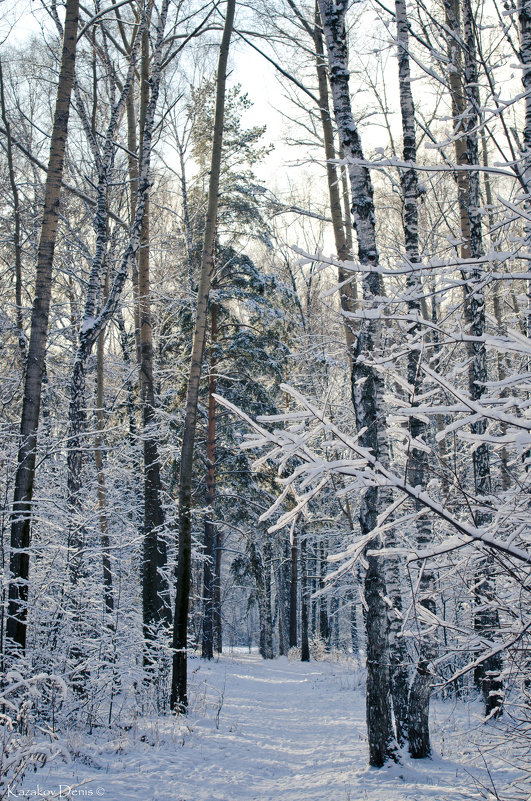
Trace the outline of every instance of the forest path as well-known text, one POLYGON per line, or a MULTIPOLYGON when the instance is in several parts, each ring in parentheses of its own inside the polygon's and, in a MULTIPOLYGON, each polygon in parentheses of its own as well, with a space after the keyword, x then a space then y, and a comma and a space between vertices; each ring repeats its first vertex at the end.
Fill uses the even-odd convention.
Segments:
MULTIPOLYGON (((38 786, 44 792, 78 784, 69 796, 65 789, 62 797, 103 799, 107 801, 458 801, 489 797, 480 793, 472 774, 489 784, 487 772, 471 762, 482 764, 467 727, 480 731, 468 708, 457 715, 452 704, 435 704, 433 725, 435 745, 446 757, 414 762, 404 755, 402 765, 392 765, 381 770, 368 769, 363 695, 360 688, 361 672, 350 662, 288 662, 287 658, 264 662, 258 655, 240 653, 208 663, 198 659, 190 660, 191 711, 186 720, 179 718, 142 719, 133 730, 113 739, 89 738, 79 744, 77 760, 68 765, 55 762, 24 781, 26 794, 38 786)), ((511 778, 501 765, 489 765, 498 789, 511 778)))

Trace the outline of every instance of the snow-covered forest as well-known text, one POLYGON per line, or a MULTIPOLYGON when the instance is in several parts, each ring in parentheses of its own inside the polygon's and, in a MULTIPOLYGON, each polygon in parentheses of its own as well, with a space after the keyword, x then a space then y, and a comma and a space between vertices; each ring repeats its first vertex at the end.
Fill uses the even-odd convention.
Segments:
POLYGON ((34 0, 30 5, 3 0, 0 30, 0 404, 1 575, 0 662, 0 799, 34 796, 187 801, 366 799, 373 801, 483 799, 530 801, 531 778, 531 0, 246 0, 34 0))

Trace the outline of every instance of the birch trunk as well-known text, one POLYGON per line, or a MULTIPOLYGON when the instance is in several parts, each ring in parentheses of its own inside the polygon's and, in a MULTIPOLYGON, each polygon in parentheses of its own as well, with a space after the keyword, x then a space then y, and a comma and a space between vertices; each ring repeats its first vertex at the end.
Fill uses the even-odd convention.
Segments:
POLYGON ((121 351, 126 374, 125 383, 129 433, 128 438, 132 456, 132 469, 134 478, 129 487, 131 499, 131 507, 130 516, 139 529, 141 524, 142 495, 135 478, 141 473, 141 466, 137 447, 138 435, 134 386, 131 377, 133 371, 128 339, 122 312, 118 307, 116 315, 116 321, 118 326, 121 351))
MULTIPOLYGON (((486 171, 483 176, 486 204, 489 209, 488 215, 489 227, 491 234, 490 246, 495 250, 497 246, 494 231, 496 222, 492 209, 494 208, 490 174, 486 171)), ((493 311, 497 326, 497 335, 507 335, 505 323, 503 317, 499 283, 495 281, 493 285, 493 294, 492 301, 493 311)), ((509 451, 504 445, 499 450, 501 481, 502 492, 508 490, 511 485, 511 471, 509 465, 509 451)), ((507 376, 509 361, 506 354, 498 349, 496 353, 497 379, 502 384, 507 376)), ((489 162, 486 137, 484 129, 481 134, 482 140, 482 162, 484 167, 489 167, 489 162)), ((506 423, 500 423, 500 430, 501 438, 507 434, 507 427, 506 423)), ((508 390, 504 389, 499 393, 502 398, 508 397, 508 390)))
MULTIPOLYGON (((520 39, 520 58, 522 65, 522 81, 525 94, 525 114, 523 134, 523 181, 524 191, 526 195, 525 208, 528 214, 531 208, 531 5, 528 0, 521 0, 517 3, 520 39)), ((522 329, 525 336, 531 337, 531 281, 527 281, 527 307, 524 314, 522 329)), ((531 223, 526 219, 524 227, 527 249, 529 253, 531 243, 531 223)), ((528 472, 531 453, 528 448, 521 456, 528 472)), ((531 361, 528 358, 526 367, 529 372, 531 368, 531 361)), ((515 301, 515 308, 519 307, 515 301)))
POLYGON ((7 630, 7 650, 15 655, 25 651, 26 643, 31 514, 35 471, 38 427, 51 297, 52 271, 58 220, 70 104, 74 76, 79 9, 79 0, 67 0, 66 6, 60 70, 57 91, 45 190, 44 209, 37 258, 36 288, 32 312, 22 411, 19 448, 16 472, 10 538, 10 579, 8 597, 7 630))
POLYGON ((198 290, 196 318, 187 393, 181 457, 179 497, 179 545, 173 638, 173 663, 170 705, 172 709, 186 712, 188 704, 187 693, 187 636, 190 588, 191 548, 191 511, 192 473, 197 410, 207 319, 208 298, 212 279, 223 137, 226 73, 230 41, 232 32, 236 0, 228 0, 223 34, 220 49, 218 65, 215 116, 208 198, 208 205, 201 261, 201 270, 198 290))
MULTIPOLYGON (((318 4, 316 0, 315 13, 315 25, 313 31, 314 47, 315 47, 321 123, 323 132, 323 141, 326 159, 327 179, 330 209, 336 251, 339 262, 352 258, 352 239, 348 237, 342 210, 340 186, 340 181, 337 169, 333 162, 336 157, 334 141, 334 134, 330 112, 329 102, 328 81, 321 22, 318 4)), ((338 267, 338 282, 343 285, 340 291, 340 299, 341 307, 344 312, 355 312, 357 297, 357 288, 356 279, 347 273, 343 268, 338 267), (350 283, 344 283, 350 277, 350 283)), ((352 323, 345 315, 344 320, 345 339, 350 359, 352 359, 355 337, 352 323)))
MULTIPOLYGON (((352 212, 358 243, 358 260, 365 269, 363 280, 363 296, 367 308, 375 307, 378 297, 382 294, 381 279, 377 271, 379 256, 376 244, 373 191, 368 170, 354 161, 363 158, 360 136, 351 109, 345 19, 348 4, 347 0, 319 0, 319 8, 327 47, 330 82, 333 97, 335 118, 345 158, 349 160, 348 167, 353 204, 352 212)), ((365 584, 365 596, 367 604, 367 719, 369 746, 369 763, 378 768, 395 755, 396 745, 392 724, 391 703, 389 628, 387 609, 384 599, 387 595, 383 563, 379 557, 369 555, 365 584)), ((360 445, 371 450, 377 459, 385 459, 386 452, 385 433, 386 424, 382 406, 383 383, 379 375, 367 362, 369 354, 378 352, 381 326, 379 321, 370 319, 363 322, 359 329, 352 372, 352 397, 360 436, 360 445)), ((360 525, 362 535, 367 535, 376 528, 378 511, 382 503, 382 494, 375 486, 365 490, 361 500, 360 525)))
POLYGON ((346 597, 350 607, 350 631, 352 652, 354 656, 359 657, 359 646, 357 605, 356 598, 358 591, 350 590, 346 597))
MULTIPOLYGON (((526 208, 529 212, 531 205, 530 197, 531 193, 531 4, 530 0, 518 0, 518 16, 520 32, 520 56, 523 68, 522 73, 522 81, 525 94, 525 116, 523 133, 524 181, 528 198, 526 202, 526 208)), ((526 318, 524 328, 526 336, 531 336, 531 299, 526 312, 526 318)), ((531 227, 528 222, 525 228, 528 247, 531 240, 531 227)), ((528 286, 528 297, 531 298, 531 282, 528 286)))
MULTIPOLYGON (((449 51, 454 69, 450 71, 450 84, 456 122, 456 157, 458 162, 472 167, 479 163, 478 140, 477 131, 480 111, 474 21, 470 0, 462 0, 462 27, 459 0, 445 0, 447 24, 453 36, 449 41, 449 51)), ((465 319, 469 334, 479 340, 470 344, 468 350, 469 364, 468 377, 471 400, 481 400, 488 377, 486 349, 482 339, 485 333, 485 302, 481 282, 482 276, 479 268, 462 271, 465 282, 465 319)), ((472 169, 458 174, 458 191, 462 238, 461 257, 474 259, 483 255, 480 201, 479 172, 472 169)), ((486 553, 481 559, 476 572, 474 589, 475 603, 474 628, 482 636, 495 637, 499 626, 498 613, 494 606, 495 584, 492 555, 486 553)), ((486 507, 491 490, 490 459, 488 445, 481 441, 473 453, 474 488, 479 509, 475 516, 475 524, 479 527, 487 526, 492 517, 486 507)), ((475 680, 482 690, 487 715, 501 708, 500 683, 498 676, 502 667, 501 653, 489 658, 475 669, 475 680)), ((479 438, 486 433, 486 418, 480 418, 471 425, 472 433, 479 438)))
POLYGON ((122 288, 125 282, 127 265, 138 248, 141 220, 138 221, 136 235, 134 226, 131 240, 122 264, 115 277, 109 296, 98 314, 106 256, 108 233, 108 202, 107 193, 114 163, 115 137, 132 83, 140 36, 145 23, 145 18, 140 25, 130 56, 128 73, 118 100, 114 105, 104 141, 103 153, 99 157, 98 150, 94 150, 97 162, 98 180, 95 222, 96 234, 96 244, 89 277, 82 324, 73 366, 70 390, 68 452, 67 461, 67 502, 69 510, 69 571, 72 582, 77 583, 82 571, 84 540, 81 511, 82 468, 84 451, 83 436, 86 421, 85 404, 86 364, 94 345, 117 306, 122 288))
POLYGON ((13 199, 13 212, 14 224, 13 235, 15 278, 15 298, 16 320, 21 365, 24 371, 26 364, 26 341, 24 329, 22 310, 22 255, 20 202, 13 158, 13 145, 10 125, 6 110, 4 84, 2 65, 0 59, 0 109, 6 135, 6 153, 9 182, 13 199))
MULTIPOLYGON (((97 385, 96 398, 96 429, 94 455, 97 477, 97 500, 100 525, 100 534, 102 554, 103 591, 105 611, 109 615, 113 614, 114 609, 113 580, 110 550, 109 523, 107 508, 107 497, 104 462, 104 437, 105 423, 104 400, 104 353, 105 331, 102 331, 97 342, 97 370, 96 381, 97 385)), ((108 272, 105 280, 106 284, 105 291, 108 292, 108 272)))
MULTIPOLYGON (((319 636, 323 643, 327 650, 330 644, 330 629, 328 615, 328 605, 326 596, 321 595, 319 598, 319 636)), ((327 568, 327 550, 325 542, 321 541, 319 548, 319 567, 318 590, 323 591, 325 587, 327 568)))
MULTIPOLYGON (((429 703, 433 680, 430 664, 436 653, 436 646, 426 627, 420 626, 419 658, 407 701, 407 730, 402 733, 409 738, 409 750, 413 758, 425 758, 431 755, 429 724, 429 703)), ((395 6, 396 10, 400 100, 403 138, 403 160, 414 165, 417 159, 414 100, 412 95, 409 56, 409 27, 405 0, 396 0, 395 6)), ((406 254, 409 264, 418 265, 420 261, 418 238, 418 183, 416 170, 412 167, 401 172, 401 182, 403 198, 403 220, 406 254)), ((412 346, 408 358, 408 383, 411 388, 410 403, 414 406, 422 389, 422 374, 420 370, 421 352, 418 348, 418 339, 421 334, 420 325, 413 323, 407 334, 412 346)), ((409 482, 415 487, 424 485, 429 467, 426 452, 421 449, 412 447, 408 463, 409 482)), ((433 570, 426 562, 421 568, 418 603, 435 613, 435 591, 433 570)), ((421 314, 422 283, 418 272, 407 275, 408 312, 413 316, 421 314)), ((416 525, 416 544, 419 549, 427 548, 431 540, 431 525, 426 516, 419 516, 416 525)), ((410 437, 421 442, 428 434, 426 423, 420 418, 410 417, 410 437)), ((420 502, 415 502, 415 510, 418 514, 422 508, 420 502)))

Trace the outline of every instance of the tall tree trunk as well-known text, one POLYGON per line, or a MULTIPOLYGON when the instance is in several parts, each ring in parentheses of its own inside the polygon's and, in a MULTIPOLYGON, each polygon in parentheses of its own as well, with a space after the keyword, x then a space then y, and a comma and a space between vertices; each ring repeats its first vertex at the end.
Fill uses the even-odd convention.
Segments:
POLYGON ((287 656, 289 649, 289 606, 288 597, 289 575, 290 562, 289 555, 289 540, 278 543, 278 550, 279 564, 277 572, 277 592, 278 616, 279 656, 287 656))
POLYGON ((300 595, 301 617, 301 661, 305 662, 310 661, 309 642, 309 614, 308 591, 308 571, 307 548, 307 536, 302 532, 300 544, 300 595))
POLYGON ((0 109, 6 135, 6 152, 9 180, 13 201, 13 210, 14 224, 13 235, 15 278, 15 294, 16 324, 18 332, 19 351, 22 368, 25 369, 26 361, 26 342, 22 311, 22 257, 20 200, 16 178, 13 157, 13 147, 11 129, 6 109, 3 72, 0 59, 0 109))
MULTIPOLYGON (((334 239, 338 260, 344 261, 352 257, 352 238, 346 228, 342 210, 340 186, 338 171, 333 162, 336 157, 334 141, 334 134, 329 106, 328 78, 327 74, 321 23, 318 4, 316 0, 315 7, 315 24, 312 32, 316 56, 316 66, 319 94, 320 114, 323 133, 323 141, 327 165, 327 179, 330 209, 334 239)), ((340 267, 338 271, 338 280, 341 285, 340 294, 340 300, 342 312, 355 312, 357 299, 357 289, 356 278, 340 267)), ((355 340, 355 334, 353 330, 353 321, 344 316, 343 320, 346 344, 350 359, 352 357, 355 340)))
POLYGON ((227 63, 235 10, 235 0, 228 0, 223 34, 219 53, 214 126, 207 212, 201 262, 201 270, 198 290, 196 318, 189 375, 181 453, 179 497, 179 545, 173 638, 173 662, 171 696, 170 701, 171 708, 185 713, 188 705, 187 694, 187 634, 190 587, 191 545, 191 505, 193 460, 198 398, 206 330, 208 301, 213 270, 223 136, 226 76, 227 63))
POLYGON ((213 597, 215 533, 216 527, 214 520, 215 482, 216 434, 216 406, 214 396, 216 389, 216 370, 217 324, 218 308, 216 303, 211 303, 211 343, 210 370, 208 392, 207 457, 206 496, 206 510, 204 522, 204 542, 203 599, 203 616, 202 657, 212 660, 214 645, 213 604, 213 597))
MULTIPOLYGON (((365 304, 370 310, 382 294, 381 279, 378 270, 379 256, 376 243, 373 191, 368 170, 354 162, 364 158, 357 126, 351 110, 345 17, 348 4, 347 0, 319 0, 320 14, 327 47, 330 79, 336 123, 345 157, 349 160, 348 166, 351 188, 353 222, 357 233, 359 262, 364 267, 363 290, 365 304)), ((396 745, 393 731, 390 698, 391 689, 389 666, 390 661, 388 616, 385 600, 387 596, 382 560, 375 556, 367 556, 368 566, 365 583, 365 593, 367 605, 367 719, 369 746, 369 759, 371 766, 379 767, 395 755, 396 745)), ((387 448, 385 441, 385 419, 382 406, 383 383, 381 377, 367 362, 371 353, 378 353, 381 323, 377 320, 367 319, 359 328, 352 371, 352 396, 362 447, 370 449, 377 459, 385 460, 387 448)), ((360 514, 361 535, 368 535, 375 529, 383 493, 371 486, 362 495, 360 514)))
POLYGON ((337 650, 339 646, 339 625, 340 603, 338 595, 334 594, 330 599, 330 608, 329 631, 329 647, 337 650))
MULTIPOLYGON (((367 559, 368 565, 365 576, 364 595, 367 606, 366 627, 366 658, 367 674, 366 711, 369 740, 369 760, 372 767, 381 767, 390 758, 394 758, 396 746, 394 740, 391 712, 391 688, 388 659, 383 661, 382 654, 389 655, 389 624, 386 605, 381 601, 387 595, 383 572, 377 557, 370 555, 367 559)), ((376 514, 372 518, 371 501, 377 501, 377 492, 370 489, 364 493, 362 513, 363 519, 362 530, 364 534, 376 525, 376 514)))
POLYGON ((217 653, 221 654, 223 646, 222 615, 221 580, 222 559, 223 551, 223 533, 220 526, 215 526, 214 560, 213 606, 214 647, 217 653))
MULTIPOLYGON (((131 238, 122 263, 116 274, 108 297, 103 304, 101 294, 103 277, 105 273, 108 235, 108 188, 114 164, 115 146, 115 137, 132 83, 141 34, 145 24, 145 17, 140 24, 130 56, 128 72, 118 99, 112 109, 101 156, 98 149, 94 149, 98 174, 97 199, 95 220, 96 242, 87 288, 82 326, 79 333, 70 386, 69 429, 67 467, 67 502, 69 509, 69 572, 73 583, 77 582, 82 570, 84 539, 81 509, 82 468, 84 452, 85 407, 86 364, 97 339, 117 307, 121 291, 125 282, 129 260, 136 254, 140 232, 140 220, 135 221, 131 238)), ((90 129, 83 116, 82 106, 80 110, 85 129, 90 137, 90 129)), ((146 186, 142 193, 146 195, 146 186)))
POLYGON ((264 648, 263 657, 266 659, 274 659, 273 644, 272 596, 272 579, 271 575, 272 559, 272 550, 271 535, 264 531, 263 538, 263 572, 264 622, 264 648))
POLYGON ((262 554, 255 541, 251 540, 248 547, 250 570, 256 585, 256 593, 258 605, 260 634, 259 639, 259 652, 263 659, 273 659, 273 650, 272 633, 273 635, 271 600, 271 565, 270 560, 271 554, 268 535, 260 532, 263 537, 262 541, 264 546, 262 554))
POLYGON ((357 604, 356 596, 358 595, 358 591, 350 590, 347 596, 348 601, 350 605, 350 628, 352 652, 354 656, 359 657, 359 644, 357 604))
POLYGON ((307 577, 307 585, 309 624, 309 639, 311 640, 319 638, 319 621, 320 601, 315 596, 319 587, 319 564, 317 544, 314 542, 313 546, 307 546, 307 557, 306 561, 307 577))
MULTIPOLYGON (((86 421, 85 396, 87 362, 95 343, 116 310, 127 275, 130 259, 136 255, 140 239, 141 217, 136 218, 129 243, 107 298, 103 302, 102 293, 102 282, 106 269, 108 230, 108 189, 114 165, 115 137, 132 83, 141 34, 146 22, 143 14, 130 54, 128 71, 118 99, 113 105, 101 154, 97 147, 93 148, 98 174, 96 213, 95 217, 96 243, 88 281, 82 325, 79 332, 70 385, 69 426, 67 465, 67 503, 69 514, 68 547, 68 566, 69 578, 73 588, 73 605, 72 622, 77 628, 70 652, 72 667, 72 684, 74 691, 81 695, 86 693, 87 671, 83 654, 83 628, 86 622, 82 612, 82 604, 76 586, 85 572, 84 554, 85 544, 85 534, 82 505, 82 470, 85 448, 84 438, 86 421)), ((82 104, 77 104, 85 130, 89 138, 92 134, 82 104)), ((149 182, 145 179, 142 189, 142 202, 136 212, 143 210, 149 182)), ((147 176, 149 160, 143 164, 143 172, 147 176)), ((150 118, 153 125, 154 106, 150 118)))
MULTIPOLYGON (((457 163, 473 167, 479 163, 478 140, 477 132, 480 109, 475 38, 475 25, 470 0, 462 0, 463 32, 461 28, 461 8, 458 0, 445 0, 447 25, 454 37, 449 39, 449 51, 454 69, 450 71, 450 83, 456 126, 455 146, 457 163)), ((482 276, 479 268, 473 267, 463 272, 465 299, 465 319, 469 335, 478 338, 468 346, 469 369, 468 374, 470 396, 473 401, 480 400, 485 391, 488 376, 486 350, 483 340, 485 332, 485 300, 481 284, 482 276)), ((479 258, 483 255, 479 174, 476 169, 458 172, 458 192, 462 239, 461 257, 465 259, 479 258)), ((493 638, 499 628, 499 617, 494 605, 495 588, 494 563, 491 553, 481 557, 476 573, 474 591, 476 611, 474 618, 474 628, 481 635, 493 638)), ((486 506, 491 487, 489 447, 485 442, 480 442, 473 452, 474 487, 479 509, 475 516, 475 524, 479 527, 487 526, 492 517, 486 506)), ((475 669, 474 677, 483 694, 487 715, 501 708, 500 682, 498 677, 502 667, 501 653, 489 658, 475 669)), ((484 436, 486 429, 486 418, 480 418, 471 424, 471 431, 478 438, 484 436)))
POLYGON ((141 524, 142 493, 136 480, 141 471, 141 465, 137 446, 138 442, 138 435, 134 386, 131 379, 132 371, 132 361, 129 348, 128 338, 122 312, 119 308, 116 315, 123 361, 126 373, 125 382, 129 433, 128 438, 132 455, 133 487, 130 487, 131 503, 130 517, 139 529, 141 524))
POLYGON ((45 190, 44 209, 37 258, 36 287, 33 306, 24 390, 19 447, 16 473, 11 528, 10 576, 7 627, 7 649, 15 654, 25 651, 26 643, 31 512, 36 459, 37 437, 51 297, 53 260, 57 229, 70 104, 74 76, 79 9, 79 0, 67 0, 66 4, 61 63, 57 91, 45 190))
MULTIPOLYGON (((435 655, 435 643, 421 623, 421 637, 419 645, 419 659, 414 679, 409 692, 409 699, 405 697, 407 720, 405 730, 396 732, 401 745, 408 736, 410 753, 415 758, 425 758, 431 754, 429 723, 429 702, 433 679, 429 663, 435 655)), ((414 166, 417 159, 415 124, 415 111, 411 85, 409 58, 409 27, 405 0, 396 0, 395 7, 396 11, 400 99, 403 139, 403 160, 414 166)), ((403 200, 403 224, 407 260, 410 265, 418 265, 420 261, 418 238, 418 187, 417 173, 413 166, 401 172, 401 181, 403 200)), ((412 346, 408 356, 407 373, 411 394, 408 400, 413 405, 417 405, 422 386, 422 374, 420 370, 421 352, 418 348, 418 337, 423 334, 418 323, 411 322, 407 335, 412 346)), ((422 486, 428 473, 428 463, 425 450, 412 447, 408 464, 409 480, 413 487, 422 486)), ((434 572, 428 564, 423 564, 421 571, 419 585, 420 604, 435 613, 434 591, 434 572)), ((412 318, 421 316, 422 285, 419 272, 409 273, 407 281, 408 311, 412 318)), ((431 540, 431 525, 426 516, 421 515, 417 521, 416 541, 419 549, 426 548, 431 540)), ((410 417, 410 434, 414 441, 422 441, 428 433, 426 423, 418 417, 410 417)), ((418 514, 421 510, 421 506, 417 501, 414 508, 418 514)))
MULTIPOLYGON (((328 598, 320 594, 319 601, 319 636, 327 650, 329 646, 330 634, 330 629, 328 615, 328 598)), ((327 566, 327 550, 325 540, 321 540, 319 547, 319 563, 318 586, 320 593, 324 590, 326 580, 327 566)))
MULTIPOLYGON (((104 353, 105 331, 101 331, 97 341, 96 396, 96 429, 94 453, 97 477, 97 501, 100 526, 100 533, 102 553, 103 591, 105 609, 108 615, 112 614, 114 610, 113 581, 110 553, 109 523, 107 508, 107 496, 103 453, 104 447, 105 414, 104 409, 104 353)), ((105 281, 105 295, 108 291, 108 272, 105 281)))
MULTIPOLYGON (((522 64, 522 81, 525 94, 525 116, 523 134, 523 145, 524 167, 523 176, 527 194, 531 194, 531 4, 530 0, 518 0, 518 16, 520 32, 520 60, 522 64)), ((527 336, 531 336, 531 300, 526 310, 526 316, 524 330, 527 336)), ((528 221, 525 228, 528 250, 531 242, 531 225, 528 221)), ((531 282, 528 282, 528 295, 531 299, 531 282)), ((527 199, 526 206, 528 213, 531 203, 527 199)))
MULTIPOLYGON (((492 210, 494 206, 490 174, 486 171, 483 175, 486 205, 489 210, 488 217, 488 222, 490 233, 490 247, 496 251, 497 244, 494 232, 496 223, 492 210)), ((492 303, 493 311, 497 326, 497 335, 502 336, 507 335, 506 327, 503 317, 499 283, 495 281, 492 288, 493 292, 492 303)), ((509 465, 509 450, 503 445, 499 450, 501 481, 502 492, 508 490, 511 485, 511 473, 509 465)), ((501 385, 507 376, 508 361, 507 355, 500 350, 496 350, 497 378, 501 385)), ((487 143, 485 131, 482 130, 482 161, 484 168, 489 166, 487 143)), ((507 432, 507 423, 500 423, 500 434, 503 439, 507 432)), ((508 397, 509 390, 503 389, 500 393, 500 398, 508 397)))
MULTIPOLYGON (((145 204, 137 262, 138 342, 139 383, 143 430, 142 434, 144 469, 143 561, 142 572, 142 597, 144 636, 146 644, 153 639, 158 624, 171 625, 171 613, 168 581, 164 573, 167 561, 166 544, 163 536, 164 514, 162 504, 162 492, 155 402, 153 336, 150 289, 150 204, 148 195, 145 204)), ((149 101, 150 71, 150 43, 149 32, 146 26, 143 33, 140 79, 140 129, 139 158, 142 162, 143 144, 143 133, 149 101)), ((146 654, 147 663, 151 660, 148 647, 146 654)))
POLYGON ((290 534, 290 592, 289 615, 289 644, 290 648, 297 646, 297 628, 298 620, 297 609, 298 587, 298 552, 297 531, 293 525, 290 534))

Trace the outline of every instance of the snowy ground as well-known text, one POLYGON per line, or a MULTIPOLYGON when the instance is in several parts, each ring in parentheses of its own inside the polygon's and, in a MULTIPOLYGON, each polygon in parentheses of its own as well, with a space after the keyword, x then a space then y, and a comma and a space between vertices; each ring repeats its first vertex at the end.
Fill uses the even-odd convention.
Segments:
POLYGON ((49 797, 49 792, 71 798, 100 798, 106 801, 455 801, 499 797, 488 792, 493 782, 499 793, 517 774, 484 750, 482 756, 475 743, 488 740, 487 728, 475 718, 473 707, 456 708, 450 703, 434 704, 433 729, 436 754, 432 760, 414 762, 403 756, 402 764, 379 770, 367 768, 367 748, 360 672, 347 662, 290 662, 285 658, 266 663, 256 654, 239 653, 210 664, 191 659, 191 712, 188 718, 164 718, 151 721, 145 720, 113 740, 89 737, 77 748, 78 756, 69 764, 57 761, 26 778, 22 789, 11 797, 49 797))

